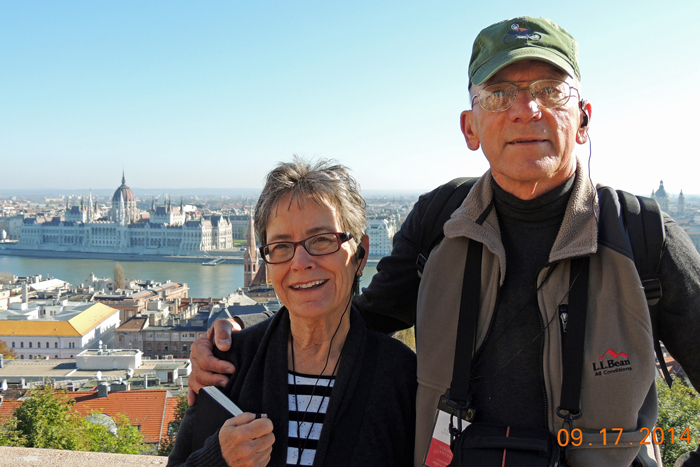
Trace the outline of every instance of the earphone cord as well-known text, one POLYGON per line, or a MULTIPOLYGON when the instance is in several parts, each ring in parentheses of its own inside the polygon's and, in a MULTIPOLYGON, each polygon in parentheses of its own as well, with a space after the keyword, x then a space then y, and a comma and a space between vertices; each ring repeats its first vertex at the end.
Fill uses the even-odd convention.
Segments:
POLYGON ((588 177, 590 182, 593 189, 596 193, 593 199, 594 204, 593 207, 593 213, 596 220, 596 224, 600 223, 599 222, 598 213, 596 212, 595 205, 595 200, 597 196, 597 193, 595 185, 592 180, 591 175, 591 170, 592 148, 592 140, 587 130, 586 129, 586 133, 589 144, 588 170, 588 177))
MULTIPOLYGON (((312 430, 314 424, 322 405, 322 400, 312 418, 309 431, 303 443, 301 442, 300 429, 301 425, 305 422, 305 418, 319 382, 328 365, 332 348, 332 344, 339 330, 345 315, 350 308, 355 294, 354 279, 351 288, 350 298, 341 317, 334 333, 330 340, 329 349, 324 366, 320 374, 317 378, 310 396, 309 401, 302 416, 301 421, 297 421, 296 431, 300 446, 298 449, 297 465, 300 465, 301 457, 312 430)), ((295 397, 295 410, 299 415, 298 396, 296 381, 295 359, 294 350, 293 335, 290 329, 290 337, 294 393, 295 397)), ((331 377, 335 374, 343 354, 344 346, 341 349, 340 354, 332 372, 331 377)), ((360 260, 355 275, 357 279, 362 263, 360 260)))

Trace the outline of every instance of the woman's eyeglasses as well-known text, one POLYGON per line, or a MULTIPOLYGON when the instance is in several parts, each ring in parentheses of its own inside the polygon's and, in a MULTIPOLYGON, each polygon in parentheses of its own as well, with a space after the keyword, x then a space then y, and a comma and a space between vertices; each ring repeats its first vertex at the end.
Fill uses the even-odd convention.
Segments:
POLYGON ((265 262, 269 264, 277 264, 286 262, 291 260, 294 256, 298 245, 302 245, 307 252, 313 256, 321 256, 331 254, 337 252, 342 244, 353 238, 349 232, 335 232, 318 234, 297 242, 275 242, 267 244, 259 248, 259 250, 265 262))

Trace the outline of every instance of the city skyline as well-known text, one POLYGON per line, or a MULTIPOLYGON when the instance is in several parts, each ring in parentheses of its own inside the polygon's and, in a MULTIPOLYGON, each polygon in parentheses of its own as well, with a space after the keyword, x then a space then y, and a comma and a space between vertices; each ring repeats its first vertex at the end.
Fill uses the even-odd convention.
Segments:
POLYGON ((458 175, 480 175, 488 166, 481 152, 469 152, 459 130, 459 113, 468 107, 467 70, 472 41, 480 29, 496 21, 523 14, 551 17, 572 33, 579 43, 584 97, 592 103, 591 146, 577 146, 578 153, 585 165, 591 151, 592 180, 648 196, 662 178, 670 195, 698 193, 692 111, 700 104, 700 96, 692 91, 700 73, 691 57, 700 44, 694 21, 700 11, 700 4, 666 5, 641 0, 632 7, 595 0, 576 10, 557 2, 545 1, 526 9, 512 1, 490 4, 449 1, 428 7, 418 2, 356 2, 350 5, 315 2, 220 2, 149 4, 131 1, 109 4, 8 1, 0 5, 0 78, 5 86, 0 101, 0 151, 4 175, 0 190, 50 189, 74 192, 115 189, 124 170, 131 189, 171 193, 200 189, 260 189, 265 174, 277 163, 294 155, 332 158, 350 167, 366 194, 384 190, 400 193, 422 193, 458 175))

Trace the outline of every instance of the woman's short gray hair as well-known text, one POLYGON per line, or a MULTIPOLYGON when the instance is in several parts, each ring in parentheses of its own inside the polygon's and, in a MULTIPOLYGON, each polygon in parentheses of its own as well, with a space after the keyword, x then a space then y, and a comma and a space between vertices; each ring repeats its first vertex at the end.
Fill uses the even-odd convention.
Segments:
POLYGON ((305 160, 295 155, 292 162, 281 163, 267 175, 265 184, 255 208, 254 219, 256 236, 263 244, 267 242, 266 237, 268 224, 281 199, 291 193, 290 203, 295 200, 301 208, 309 197, 318 204, 334 207, 337 211, 342 230, 352 234, 353 238, 351 242, 353 249, 357 246, 364 235, 367 221, 366 204, 359 191, 359 185, 344 166, 332 160, 323 159, 313 162, 305 160))

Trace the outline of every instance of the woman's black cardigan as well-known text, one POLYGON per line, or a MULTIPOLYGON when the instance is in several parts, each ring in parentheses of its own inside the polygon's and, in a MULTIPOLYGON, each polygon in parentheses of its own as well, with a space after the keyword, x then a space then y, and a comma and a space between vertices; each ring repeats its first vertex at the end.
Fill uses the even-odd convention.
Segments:
MULTIPOLYGON (((393 338, 368 330, 358 312, 352 309, 350 330, 346 340, 313 465, 317 467, 368 466, 384 467, 413 465, 415 417, 416 369, 415 354, 403 344, 393 338)), ((288 382, 287 345, 289 333, 289 314, 283 309, 272 318, 233 335, 231 351, 224 353, 217 352, 217 356, 233 363, 237 369, 224 391, 243 411, 267 414, 274 426, 275 441, 269 466, 285 466, 287 454, 288 406, 288 382)), ((188 409, 181 425, 168 465, 188 465, 225 466, 218 440, 218 432, 207 439, 203 448, 191 452, 191 435, 197 428, 195 424, 197 405, 188 409)))

